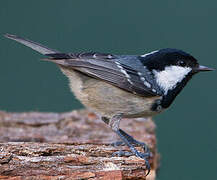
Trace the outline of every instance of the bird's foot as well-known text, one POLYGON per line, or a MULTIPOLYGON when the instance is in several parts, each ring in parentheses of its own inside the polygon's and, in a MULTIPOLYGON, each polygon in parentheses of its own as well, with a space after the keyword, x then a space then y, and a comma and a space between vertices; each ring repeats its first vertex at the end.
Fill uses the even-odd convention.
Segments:
MULTIPOLYGON (((148 160, 150 158, 151 154, 148 147, 145 143, 140 142, 136 140, 131 136, 125 132, 121 129, 119 127, 120 121, 123 115, 122 113, 114 115, 111 119, 106 118, 102 118, 103 121, 110 126, 113 131, 117 134, 124 143, 125 144, 130 148, 131 152, 132 153, 121 151, 117 152, 112 155, 124 156, 123 155, 127 156, 134 155, 144 160, 145 161, 146 169, 147 170, 146 177, 150 172, 150 164, 148 160), (134 144, 138 145, 143 148, 144 152, 144 153, 139 152, 134 146, 134 144)), ((119 144, 123 144, 121 143, 116 143, 119 144)))
MULTIPOLYGON (((134 138, 125 132, 121 129, 119 130, 122 135, 127 139, 128 143, 130 143, 132 145, 139 146, 143 148, 145 154, 146 153, 150 153, 150 151, 146 143, 135 140, 134 138)), ((128 145, 123 142, 125 141, 117 141, 111 144, 111 145, 115 147, 119 146, 128 145)))
MULTIPOLYGON (((142 147, 145 153, 150 153, 150 151, 148 147, 145 143, 138 141, 132 138, 132 141, 128 141, 133 145, 134 145, 142 147)), ((122 141, 117 141, 110 144, 115 147, 127 145, 122 141)))
POLYGON ((145 162, 146 167, 147 171, 146 176, 150 173, 150 168, 151 170, 150 164, 148 160, 150 158, 151 154, 150 152, 146 153, 142 153, 134 149, 131 149, 132 153, 136 155, 137 157, 142 158, 145 162))

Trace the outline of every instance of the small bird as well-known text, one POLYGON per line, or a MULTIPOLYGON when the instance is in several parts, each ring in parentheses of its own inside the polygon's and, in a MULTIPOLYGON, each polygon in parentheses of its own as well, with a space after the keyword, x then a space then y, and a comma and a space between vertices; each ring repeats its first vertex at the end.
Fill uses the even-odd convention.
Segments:
MULTIPOLYGON (((150 165, 148 160, 150 156, 150 152, 146 144, 138 141, 118 127, 122 118, 131 118, 153 116, 162 112, 167 109, 192 77, 199 72, 206 71, 212 71, 213 69, 200 65, 194 57, 187 53, 181 50, 168 48, 155 51, 142 55, 116 55, 104 53, 91 52, 85 53, 63 53, 46 47, 38 43, 14 35, 6 34, 5 37, 14 40, 31 48, 48 57, 46 60, 57 64, 63 73, 68 77, 71 90, 80 101, 84 105, 99 114, 104 122, 108 124, 115 133, 119 136, 123 143, 129 147, 132 154, 145 160, 147 172, 147 175, 150 171, 150 165), (144 152, 137 151, 134 145, 138 145, 144 148, 144 152)), ((116 155, 125 155, 126 153, 119 151, 116 155)))

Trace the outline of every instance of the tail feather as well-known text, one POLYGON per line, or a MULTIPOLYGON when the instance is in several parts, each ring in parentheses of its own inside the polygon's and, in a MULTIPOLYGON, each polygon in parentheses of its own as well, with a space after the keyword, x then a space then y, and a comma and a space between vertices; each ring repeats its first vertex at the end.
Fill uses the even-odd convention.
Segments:
POLYGON ((7 38, 14 40, 26 46, 31 48, 36 51, 44 55, 49 54, 59 53, 59 51, 51 49, 38 43, 32 41, 27 39, 22 38, 18 36, 9 34, 8 34, 3 35, 7 38))

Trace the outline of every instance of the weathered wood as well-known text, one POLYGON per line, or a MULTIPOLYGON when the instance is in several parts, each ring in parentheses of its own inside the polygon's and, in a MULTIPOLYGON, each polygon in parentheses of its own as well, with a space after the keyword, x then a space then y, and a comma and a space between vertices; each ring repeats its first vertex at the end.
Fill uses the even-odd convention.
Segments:
MULTIPOLYGON (((145 163, 143 160, 134 156, 126 157, 112 157, 112 153, 118 150, 130 151, 126 146, 116 147, 111 146, 110 143, 118 140, 117 136, 94 114, 85 110, 80 111, 75 111, 67 113, 40 113, 36 112, 24 113, 12 113, 0 112, 0 179, 145 179, 145 163)), ((151 149, 152 155, 150 160, 151 166, 151 173, 146 179, 150 180, 154 180, 156 175, 156 171, 158 164, 158 156, 156 148, 155 126, 151 119, 143 119, 124 119, 121 123, 121 127, 138 140, 146 142, 151 149)), ((138 147, 141 152, 143 150, 138 147)))

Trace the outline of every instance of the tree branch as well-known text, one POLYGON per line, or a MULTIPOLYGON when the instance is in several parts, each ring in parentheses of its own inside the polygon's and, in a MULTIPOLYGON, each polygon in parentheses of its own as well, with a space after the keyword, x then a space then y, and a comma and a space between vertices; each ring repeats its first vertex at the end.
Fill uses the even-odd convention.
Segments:
MULTIPOLYGON (((126 146, 116 147, 111 146, 110 143, 119 140, 113 132, 94 114, 85 110, 80 111, 75 111, 67 113, 41 113, 37 112, 23 113, 12 113, 0 112, 0 179, 3 178, 7 179, 12 177, 16 179, 31 177, 31 179, 56 179, 60 178, 65 179, 125 179, 145 179, 145 163, 143 160, 134 156, 126 157, 112 157, 112 153, 118 150, 130 151, 126 146)), ((121 123, 121 128, 125 130, 139 140, 147 143, 150 148, 153 155, 150 160, 151 166, 151 173, 146 179, 151 180, 155 179, 159 156, 156 149, 155 125, 151 119, 143 119, 123 119, 121 123)), ((138 147, 141 152, 143 150, 138 147)))

